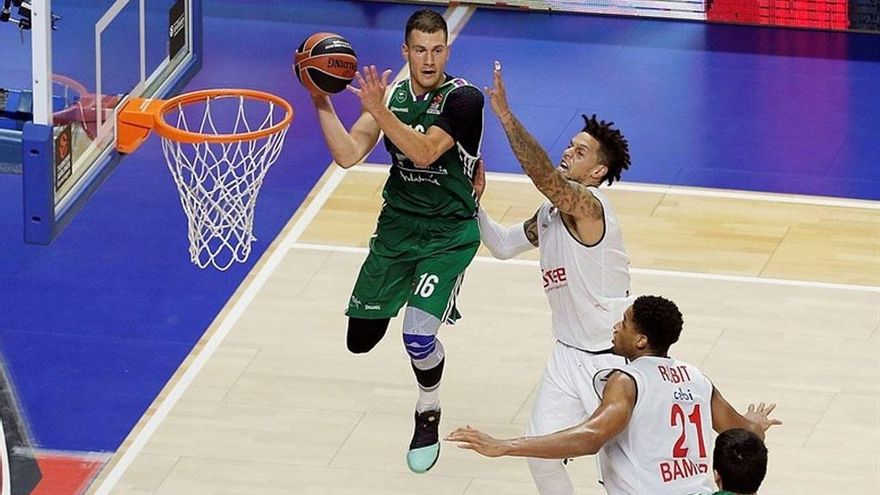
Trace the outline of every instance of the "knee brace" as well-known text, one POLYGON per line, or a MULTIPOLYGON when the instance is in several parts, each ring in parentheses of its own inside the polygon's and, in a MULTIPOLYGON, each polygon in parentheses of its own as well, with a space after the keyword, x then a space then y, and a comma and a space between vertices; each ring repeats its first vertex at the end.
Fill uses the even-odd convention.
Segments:
POLYGON ((428 357, 437 350, 437 344, 439 343, 434 335, 416 335, 404 333, 403 339, 406 350, 410 357, 414 361, 421 361, 428 357))
POLYGON ((436 337, 441 324, 440 320, 432 315, 417 308, 407 307, 404 318, 403 327, 403 339, 405 347, 415 366, 420 369, 427 369, 435 367, 443 358, 443 348, 436 337))
POLYGON ((349 351, 356 354, 365 353, 371 350, 383 337, 389 324, 391 318, 379 319, 367 319, 350 317, 348 322, 347 339, 347 347, 349 351))
POLYGON ((403 341, 406 349, 411 359, 413 369, 420 387, 427 389, 434 387, 439 383, 442 374, 444 359, 444 349, 440 341, 436 338, 440 325, 439 319, 419 309, 408 307, 405 314, 404 321, 403 341))

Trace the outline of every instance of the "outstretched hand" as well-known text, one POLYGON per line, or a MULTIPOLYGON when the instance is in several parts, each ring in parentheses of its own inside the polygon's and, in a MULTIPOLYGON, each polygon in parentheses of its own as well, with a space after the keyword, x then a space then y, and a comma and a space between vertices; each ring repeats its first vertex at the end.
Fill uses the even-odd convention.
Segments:
POLYGON ((496 439, 485 433, 470 426, 462 427, 458 428, 443 438, 448 441, 457 442, 459 448, 468 449, 473 450, 487 457, 499 457, 505 455, 506 451, 506 442, 502 440, 496 439))
POLYGON ((505 87, 501 72, 501 63, 495 60, 493 74, 493 88, 483 88, 490 97, 491 108, 498 118, 502 120, 510 115, 510 109, 507 100, 505 87))
POLYGON ((770 413, 775 409, 776 405, 773 403, 766 405, 762 402, 757 405, 753 404, 749 404, 747 411, 744 415, 744 417, 761 428, 765 432, 772 426, 777 425, 781 425, 783 421, 769 417, 770 413))
POLYGON ((364 110, 375 115, 375 112, 384 107, 384 100, 385 92, 391 72, 390 69, 383 72, 380 76, 375 65, 372 65, 363 67, 363 72, 357 71, 354 79, 357 85, 349 84, 346 89, 357 96, 360 100, 364 110))

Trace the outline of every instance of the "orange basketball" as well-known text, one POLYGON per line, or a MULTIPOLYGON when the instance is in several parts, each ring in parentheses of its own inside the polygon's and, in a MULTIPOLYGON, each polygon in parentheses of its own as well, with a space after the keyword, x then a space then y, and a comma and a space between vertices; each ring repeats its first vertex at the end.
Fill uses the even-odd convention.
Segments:
POLYGON ((294 69, 297 77, 303 86, 310 92, 316 94, 333 94, 341 92, 352 80, 357 69, 357 60, 356 55, 349 42, 341 36, 333 33, 322 32, 311 35, 296 50, 294 69))

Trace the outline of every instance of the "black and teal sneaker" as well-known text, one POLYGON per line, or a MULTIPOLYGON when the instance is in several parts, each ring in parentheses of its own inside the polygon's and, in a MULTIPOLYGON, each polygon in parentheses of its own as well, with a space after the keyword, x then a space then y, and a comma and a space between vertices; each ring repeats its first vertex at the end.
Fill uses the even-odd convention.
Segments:
POLYGON ((407 464, 410 470, 416 473, 425 473, 433 467, 439 458, 440 443, 438 434, 441 412, 438 408, 438 410, 429 410, 421 413, 415 412, 415 428, 407 456, 407 464))

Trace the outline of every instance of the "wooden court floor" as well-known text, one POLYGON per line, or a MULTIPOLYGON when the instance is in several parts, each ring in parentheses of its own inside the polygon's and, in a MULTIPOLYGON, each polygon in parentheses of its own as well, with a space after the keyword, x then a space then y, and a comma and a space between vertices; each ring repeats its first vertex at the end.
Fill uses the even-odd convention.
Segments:
MULTIPOLYGON (((486 495, 535 493, 524 459, 486 459, 445 443, 438 465, 427 475, 409 474, 404 461, 417 393, 400 336, 400 321, 395 319, 384 341, 370 355, 352 356, 344 349, 345 306, 378 211, 385 168, 362 166, 347 172, 333 168, 328 172, 200 342, 91 489, 90 493, 145 494, 377 494, 486 495)), ((679 303, 685 315, 685 331, 672 354, 699 366, 738 409, 751 401, 774 401, 784 425, 769 431, 770 467, 761 494, 879 493, 880 482, 880 207, 877 203, 623 184, 607 189, 620 217, 632 259, 634 292, 664 294, 679 303)), ((441 391, 444 415, 441 433, 467 422, 501 436, 519 436, 525 429, 533 396, 552 342, 547 304, 540 286, 535 255, 500 263, 482 251, 470 269, 459 299, 464 320, 440 331, 449 358, 441 391)), ((484 204, 494 217, 510 225, 532 215, 541 198, 521 176, 490 175, 484 204)), ((592 458, 580 458, 568 467, 580 494, 601 494, 592 458)))

